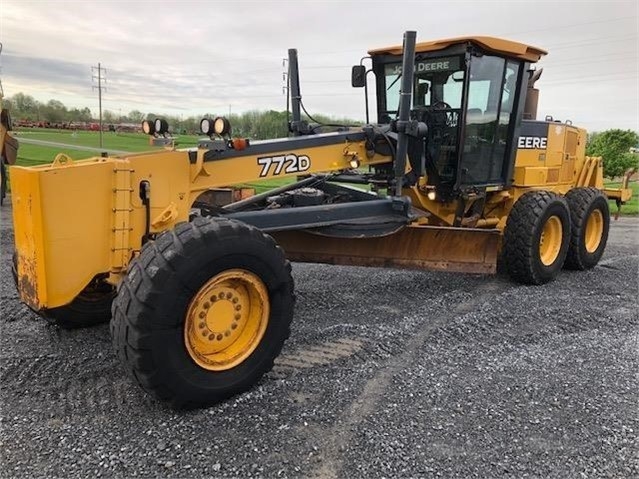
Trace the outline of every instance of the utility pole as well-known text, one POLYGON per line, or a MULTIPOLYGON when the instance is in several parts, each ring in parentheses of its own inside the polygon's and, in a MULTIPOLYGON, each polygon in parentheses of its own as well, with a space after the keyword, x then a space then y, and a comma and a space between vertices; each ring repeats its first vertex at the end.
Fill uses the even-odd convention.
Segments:
POLYGON ((106 84, 106 69, 102 68, 99 62, 97 67, 92 67, 92 81, 97 80, 97 86, 93 84, 93 90, 98 90, 99 100, 99 145, 101 149, 103 146, 103 140, 102 117, 102 93, 103 89, 106 93, 106 87, 101 84, 106 84))

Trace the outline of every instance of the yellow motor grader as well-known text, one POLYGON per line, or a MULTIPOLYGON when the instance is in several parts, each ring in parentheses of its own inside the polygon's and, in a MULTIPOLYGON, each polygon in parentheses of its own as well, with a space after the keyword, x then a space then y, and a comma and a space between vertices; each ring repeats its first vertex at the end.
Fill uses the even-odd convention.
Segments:
MULTIPOLYGON (((206 135, 197 148, 97 157, 75 162, 61 153, 49 166, 10 168, 15 240, 15 277, 22 302, 66 328, 110 320, 114 349, 127 370, 145 390, 178 408, 211 404, 250 388, 273 364, 289 334, 295 301, 290 261, 442 270, 488 274, 495 272, 498 260, 517 283, 539 284, 554 280, 563 267, 581 270, 596 266, 605 248, 610 218, 607 197, 623 202, 629 198, 629 189, 603 190, 602 159, 585 157, 586 132, 568 122, 535 119, 538 71, 531 68, 546 52, 536 47, 492 37, 465 37, 417 43, 415 32, 405 32, 403 45, 369 51, 370 66, 353 66, 351 85, 364 88, 368 105, 368 73, 374 74, 377 120, 359 127, 312 124, 303 118, 296 51, 289 51, 292 116, 289 138, 260 141, 232 137, 228 118, 202 119, 201 130, 206 135), (219 208, 201 201, 202 193, 221 186, 282 177, 292 178, 288 185, 219 208)), ((169 126, 160 118, 142 125, 148 135, 164 135, 169 126)))

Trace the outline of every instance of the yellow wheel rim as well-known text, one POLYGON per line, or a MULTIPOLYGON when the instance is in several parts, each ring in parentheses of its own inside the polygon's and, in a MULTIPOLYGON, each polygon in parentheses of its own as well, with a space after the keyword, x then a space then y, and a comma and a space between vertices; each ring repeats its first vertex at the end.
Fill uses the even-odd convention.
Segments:
POLYGON ((539 250, 541 261, 545 266, 550 266, 555 262, 561 250, 563 235, 562 222, 558 216, 551 216, 544 225, 541 236, 539 246, 539 250))
POLYGON ((598 208, 592 211, 587 220, 585 231, 585 248, 588 253, 594 253, 600 245, 602 239, 604 228, 604 221, 602 213, 598 208))
POLYGON ((268 292, 266 287, 259 277, 253 273, 240 269, 226 270, 215 276, 202 286, 189 304, 184 325, 184 339, 187 351, 193 360, 205 370, 220 371, 231 369, 246 360, 262 341, 267 327, 270 311, 268 292))

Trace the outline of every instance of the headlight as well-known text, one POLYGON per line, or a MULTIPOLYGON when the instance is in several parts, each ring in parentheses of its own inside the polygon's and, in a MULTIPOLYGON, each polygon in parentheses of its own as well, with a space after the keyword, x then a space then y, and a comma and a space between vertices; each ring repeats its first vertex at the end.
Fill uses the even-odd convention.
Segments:
POLYGON ((213 131, 212 126, 212 120, 208 119, 209 118, 205 118, 200 121, 200 130, 202 133, 210 136, 211 135, 213 131))
POLYGON ((164 134, 168 132, 169 128, 168 122, 167 121, 163 119, 157 118, 154 123, 155 128, 155 132, 159 134, 164 134))
POLYGON ((142 122, 142 129, 145 134, 149 135, 153 135, 155 132, 155 122, 150 122, 146 120, 142 122))
POLYGON ((223 117, 217 117, 214 121, 214 130, 217 135, 222 136, 229 134, 231 130, 231 126, 229 120, 223 117))

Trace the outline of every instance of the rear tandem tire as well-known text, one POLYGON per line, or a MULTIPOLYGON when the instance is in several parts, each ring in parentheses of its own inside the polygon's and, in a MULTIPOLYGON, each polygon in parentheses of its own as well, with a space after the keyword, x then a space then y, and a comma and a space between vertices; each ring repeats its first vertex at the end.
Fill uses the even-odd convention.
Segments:
POLYGON ((609 232, 610 216, 608 201, 602 192, 596 188, 575 188, 568 191, 565 197, 569 206, 571 217, 571 223, 570 244, 565 264, 565 269, 584 270, 594 267, 599 261, 605 249, 609 232))
POLYGON ((96 287, 101 289, 93 289, 87 288, 82 292, 69 304, 61 307, 45 310, 42 314, 45 318, 53 322, 63 329, 75 329, 96 326, 108 322, 111 318, 111 311, 112 303, 116 294, 116 289, 107 283, 103 283, 96 287))
POLYGON ((570 228, 570 217, 567 203, 565 199, 553 193, 546 191, 532 191, 525 194, 518 199, 508 217, 503 240, 503 257, 507 271, 514 280, 521 283, 539 285, 554 280, 559 273, 564 263, 568 251, 570 228))
POLYGON ((293 283, 290 264, 272 238, 255 228, 239 222, 222 218, 196 218, 193 222, 178 224, 173 230, 165 232, 144 246, 139 256, 131 262, 128 273, 118 287, 118 296, 114 302, 111 329, 114 350, 127 370, 145 391, 177 408, 189 408, 210 405, 251 388, 272 366, 290 332, 294 304, 293 283))
MULTIPOLYGON (((111 309, 113 300, 116 294, 116 288, 105 282, 94 282, 83 290, 71 303, 67 305, 38 312, 43 318, 55 324, 63 329, 76 329, 95 326, 109 321, 111 317, 111 309)), ((17 258, 14 250, 12 261, 12 274, 16 290, 18 290, 17 258)))

